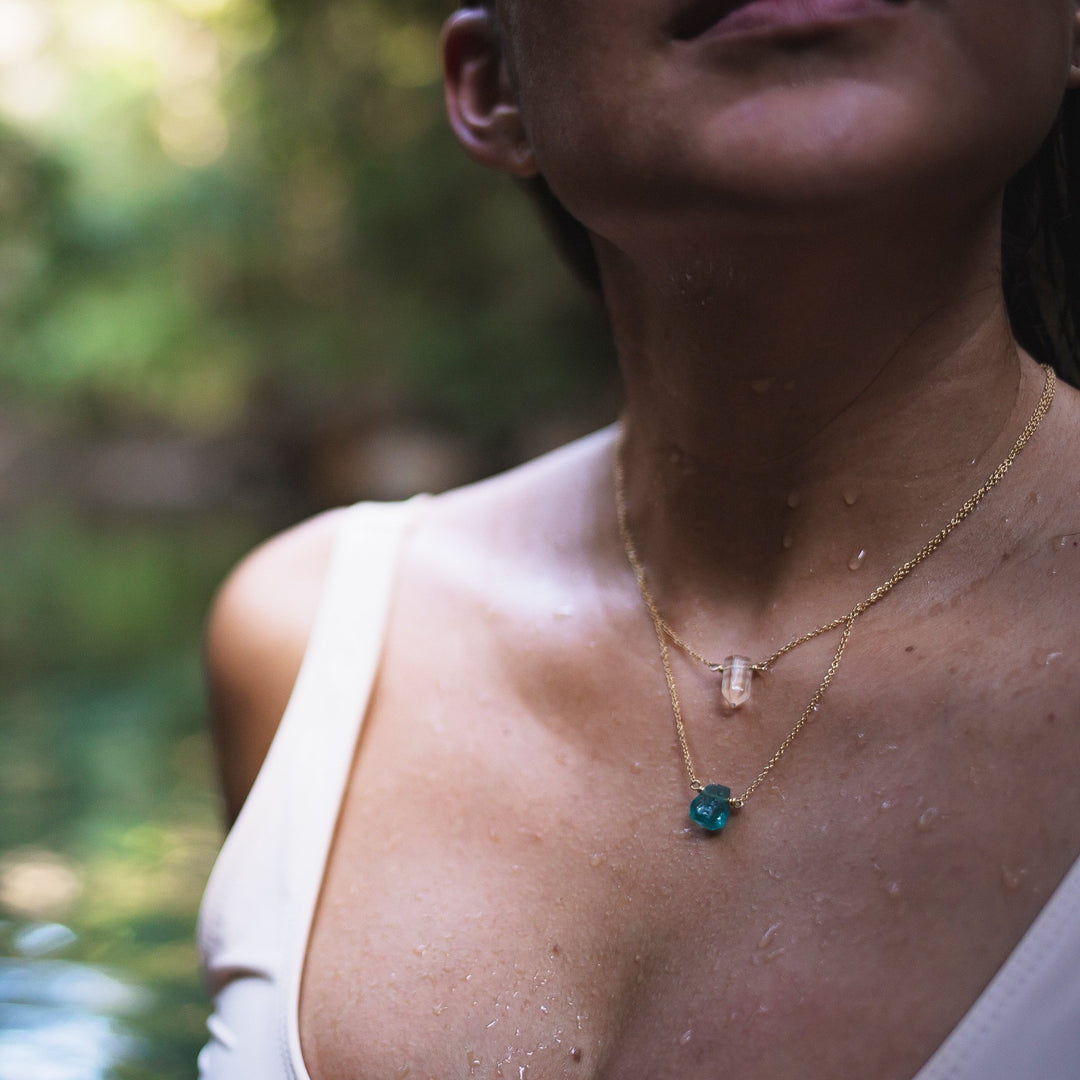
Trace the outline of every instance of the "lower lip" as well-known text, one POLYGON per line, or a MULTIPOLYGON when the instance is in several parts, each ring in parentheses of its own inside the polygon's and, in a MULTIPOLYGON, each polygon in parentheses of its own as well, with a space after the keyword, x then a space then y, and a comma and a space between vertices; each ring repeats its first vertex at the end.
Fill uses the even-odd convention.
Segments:
POLYGON ((702 38, 764 37, 769 36, 803 37, 826 31, 854 21, 894 15, 905 5, 897 0, 750 0, 729 13, 702 34, 702 38))

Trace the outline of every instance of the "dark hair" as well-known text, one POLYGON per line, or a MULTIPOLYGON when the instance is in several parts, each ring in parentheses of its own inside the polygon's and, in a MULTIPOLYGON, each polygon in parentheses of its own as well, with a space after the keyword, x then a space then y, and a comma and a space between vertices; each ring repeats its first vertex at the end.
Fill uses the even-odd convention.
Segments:
POLYGON ((1077 332, 1080 321, 1080 223, 1072 213, 1071 195, 1080 191, 1080 98, 1075 90, 1067 92, 1054 126, 1035 156, 1017 174, 1006 188, 1003 217, 1002 272, 1004 292, 1013 330, 1021 345, 1039 359, 1053 364, 1059 375, 1074 385, 1080 385, 1080 343, 1077 332))
MULTIPOLYGON (((1062 378, 1080 387, 1080 221, 1071 212, 1071 192, 1080 193, 1080 91, 1067 92, 1053 127, 1034 157, 1010 181, 1004 195, 1001 273, 1006 304, 1014 334, 1022 346, 1040 361, 1051 363, 1062 378)), ((588 230, 566 210, 541 176, 523 182, 561 256, 581 282, 597 296, 601 289, 599 269, 588 230)), ((494 7, 494 0, 474 0, 473 6, 494 7)))

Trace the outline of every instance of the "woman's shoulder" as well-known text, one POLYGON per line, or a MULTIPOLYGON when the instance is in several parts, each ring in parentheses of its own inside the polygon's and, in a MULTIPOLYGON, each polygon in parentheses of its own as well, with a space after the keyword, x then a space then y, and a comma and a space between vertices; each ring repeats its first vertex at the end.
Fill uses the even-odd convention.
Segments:
POLYGON ((331 509, 277 535, 258 546, 237 565, 219 589, 206 624, 204 658, 216 747, 227 815, 235 819, 268 750, 296 680, 317 611, 336 538, 347 511, 331 509))
MULTIPOLYGON (((292 692, 316 617, 339 532, 354 508, 327 511, 281 533, 256 548, 239 563, 220 588, 209 615, 205 638, 205 661, 221 780, 230 821, 236 816, 262 764, 292 692)), ((527 542, 544 551, 556 522, 564 528, 574 492, 579 500, 589 497, 582 491, 582 477, 596 471, 589 466, 604 456, 614 434, 609 428, 502 474, 428 499, 410 541, 409 571, 433 589, 451 587, 472 576, 471 571, 515 556, 527 542)), ((365 517, 354 520, 360 530, 377 519, 365 517)))

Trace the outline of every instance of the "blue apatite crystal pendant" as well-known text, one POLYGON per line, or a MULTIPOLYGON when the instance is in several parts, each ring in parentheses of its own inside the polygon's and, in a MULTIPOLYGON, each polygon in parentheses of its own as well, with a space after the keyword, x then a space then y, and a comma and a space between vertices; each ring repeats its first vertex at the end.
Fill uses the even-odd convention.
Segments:
POLYGON ((716 784, 709 784, 693 800, 690 807, 690 820, 708 831, 719 831, 725 827, 731 811, 731 790, 727 786, 716 784))

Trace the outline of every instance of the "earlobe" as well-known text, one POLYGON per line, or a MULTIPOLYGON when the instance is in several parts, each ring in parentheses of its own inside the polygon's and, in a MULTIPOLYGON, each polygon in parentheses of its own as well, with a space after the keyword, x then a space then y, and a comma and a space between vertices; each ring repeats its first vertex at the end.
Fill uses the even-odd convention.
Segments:
POLYGON ((490 13, 481 9, 464 9, 455 13, 443 27, 441 42, 446 104, 451 127, 464 148, 475 160, 518 178, 534 177, 538 171, 490 13))

